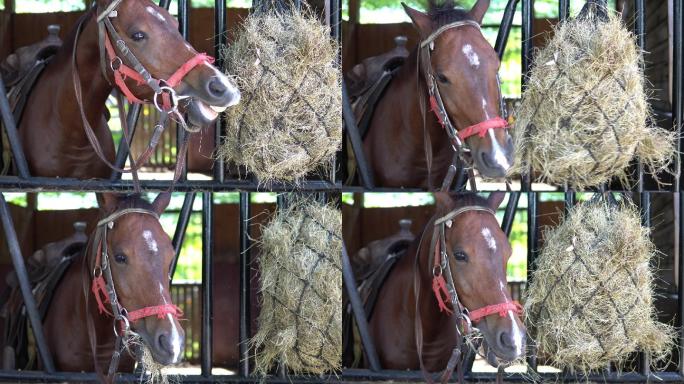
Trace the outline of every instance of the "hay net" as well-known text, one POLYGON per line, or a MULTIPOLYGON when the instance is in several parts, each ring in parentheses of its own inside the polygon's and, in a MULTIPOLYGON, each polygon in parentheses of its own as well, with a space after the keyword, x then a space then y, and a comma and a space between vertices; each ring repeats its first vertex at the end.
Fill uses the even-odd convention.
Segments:
POLYGON ((255 353, 256 371, 262 374, 270 372, 278 363, 295 373, 321 374, 337 372, 341 367, 342 323, 341 230, 342 220, 340 211, 330 205, 324 205, 310 198, 297 197, 287 208, 280 208, 274 218, 262 231, 260 265, 261 310, 258 320, 258 331, 250 343, 255 353))
POLYGON ((531 169, 539 181, 562 185, 566 183, 577 189, 593 187, 617 178, 624 185, 628 184, 628 167, 635 157, 640 159, 653 174, 666 169, 673 159, 675 138, 675 133, 655 126, 651 118, 643 71, 643 57, 636 44, 635 35, 624 27, 619 17, 600 6, 589 2, 575 19, 561 23, 554 28, 554 36, 545 47, 536 53, 527 88, 523 94, 521 104, 516 113, 516 123, 513 131, 516 155, 516 161, 511 173, 519 173, 531 169))
POLYGON ((651 263, 657 252, 649 237, 650 230, 641 226, 638 210, 630 203, 618 203, 595 198, 590 202, 575 205, 561 224, 545 233, 545 242, 536 263, 525 302, 526 323, 542 355, 557 367, 587 374, 591 371, 602 369, 612 362, 621 370, 628 360, 630 353, 640 351, 650 354, 654 363, 666 360, 673 348, 675 331, 672 326, 658 322, 653 303, 653 272, 651 263))
POLYGON ((332 173, 331 164, 341 144, 342 125, 340 68, 337 62, 339 46, 330 36, 330 28, 321 24, 311 11, 282 10, 252 13, 245 21, 236 41, 223 50, 226 73, 235 79, 242 94, 242 102, 228 109, 225 116, 226 132, 218 151, 219 156, 245 168, 254 174, 261 183, 268 184, 275 181, 297 183, 308 174, 314 172, 324 176, 332 173))

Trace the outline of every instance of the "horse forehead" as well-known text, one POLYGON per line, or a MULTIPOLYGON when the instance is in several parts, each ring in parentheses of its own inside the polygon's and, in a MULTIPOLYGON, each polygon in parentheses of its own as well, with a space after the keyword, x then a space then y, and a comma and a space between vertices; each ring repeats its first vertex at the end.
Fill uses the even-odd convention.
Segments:
POLYGON ((438 55, 446 60, 449 60, 455 63, 468 62, 473 60, 473 57, 477 57, 478 61, 484 61, 489 62, 498 60, 493 48, 480 32, 474 27, 466 26, 449 30, 445 32, 439 37, 442 41, 440 45, 445 48, 436 50, 438 55), (443 55, 439 55, 440 52, 446 53, 443 55))

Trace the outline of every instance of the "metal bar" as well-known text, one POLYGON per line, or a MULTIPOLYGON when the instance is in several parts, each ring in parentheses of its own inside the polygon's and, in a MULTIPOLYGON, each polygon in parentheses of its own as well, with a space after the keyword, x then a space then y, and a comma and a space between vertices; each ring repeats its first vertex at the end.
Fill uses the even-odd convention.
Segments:
POLYGON ((342 251, 342 262, 343 280, 352 308, 361 339, 365 354, 370 366, 371 370, 377 372, 381 370, 381 366, 376 352, 374 344, 370 336, 364 308, 358 292, 349 257, 346 249, 346 245, 343 244, 342 251))
MULTIPOLYGON (((650 192, 640 192, 640 205, 642 226, 646 228, 651 228, 651 207, 650 192)), ((647 353, 639 352, 639 357, 640 373, 646 375, 650 374, 650 355, 647 353)))
MULTIPOLYGON (((216 62, 215 65, 218 68, 223 68, 223 60, 221 56, 221 50, 226 44, 226 36, 227 32, 226 27, 226 14, 227 0, 215 0, 214 19, 214 42, 216 62)), ((225 176, 225 163, 222 156, 217 156, 214 163, 214 180, 223 183, 225 176)), ((215 124, 215 145, 217 149, 220 146, 223 134, 224 126, 222 118, 217 118, 215 124)))
MULTIPOLYGON (((132 144, 133 142, 141 109, 141 104, 132 104, 126 117, 131 143, 132 144)), ((114 163, 115 166, 119 168, 123 168, 129 155, 130 148, 126 140, 125 135, 122 134, 117 151, 114 163)), ((121 173, 113 169, 109 180, 115 181, 121 178, 121 173)))
MULTIPOLYGON (((528 223, 527 232, 527 282, 528 286, 532 279, 533 268, 536 260, 538 242, 537 213, 538 204, 536 192, 528 192, 527 195, 528 199, 527 204, 528 223)), ((527 338, 528 352, 527 361, 530 369, 536 372, 537 370, 537 350, 532 337, 528 333, 527 338)))
POLYGON ((495 50, 498 54, 499 60, 502 60, 504 54, 512 26, 516 10, 519 0, 509 0, 506 6, 497 37, 495 44, 495 50))
POLYGON ((195 192, 187 192, 184 197, 184 201, 180 212, 172 242, 172 247, 173 245, 175 255, 169 272, 171 281, 173 279, 185 236, 190 219, 195 198, 195 192))
POLYGON ((19 284, 23 299, 26 311, 28 315, 34 337, 42 363, 48 373, 54 373, 55 369, 51 354, 48 348, 43 329, 42 322, 33 294, 26 267, 22 255, 11 215, 3 193, 0 191, 0 217, 12 262, 19 284))
POLYGON ((567 183, 566 185, 566 189, 564 199, 565 197, 564 206, 564 211, 566 215, 573 206, 575 205, 576 199, 575 192, 570 189, 567 188, 567 183))
POLYGON ((250 192, 240 192, 239 222, 240 240, 240 272, 239 327, 239 352, 240 356, 239 365, 239 372, 241 377, 250 377, 250 371, 248 341, 251 336, 251 288, 250 283, 251 279, 250 268, 251 263, 250 246, 249 221, 251 216, 250 209, 250 192))
MULTIPOLYGON (((532 34, 533 0, 522 0, 522 27, 521 36, 522 40, 521 45, 522 50, 521 55, 522 76, 521 81, 522 91, 524 92, 527 87, 532 55, 532 34)), ((530 169, 529 169, 522 173, 521 182, 521 191, 531 191, 532 187, 530 169)))
POLYGON ((212 366, 212 320, 213 316, 212 305, 212 277, 213 255, 212 251, 213 241, 213 193, 209 192, 202 193, 203 213, 202 268, 202 322, 201 347, 201 375, 205 377, 211 376, 212 366))
POLYGON ((684 159, 682 152, 684 149, 684 138, 682 135, 682 129, 684 102, 684 38, 683 28, 684 18, 683 6, 681 1, 674 0, 673 3, 673 37, 672 90, 672 101, 674 126, 677 133, 677 149, 678 157, 675 163, 675 176, 673 186, 673 190, 677 192, 682 189, 680 184, 682 163, 684 159))
POLYGON ((570 1, 568 0, 559 0, 559 21, 561 22, 565 21, 569 17, 570 9, 570 1))
POLYGON ((501 227, 506 236, 510 236, 512 226, 518 206, 520 196, 520 192, 509 192, 509 198, 504 214, 502 221, 501 227))
POLYGON ((0 76, 0 112, 7 137, 9 142, 17 172, 20 178, 25 179, 30 177, 27 161, 18 134, 17 129, 5 90, 5 85, 0 76))
MULTIPOLYGON (((634 4, 635 6, 635 15, 634 32, 636 36, 636 41, 641 54, 643 55, 644 49, 644 44, 645 18, 644 16, 645 12, 643 0, 635 0, 634 4)), ((642 160, 637 158, 637 176, 636 191, 641 193, 644 189, 644 166, 642 160)), ((642 59, 641 65, 644 71, 644 61, 642 59)))
POLYGON ((330 0, 330 20, 331 34, 333 38, 339 42, 341 41, 341 13, 340 11, 342 7, 341 0, 330 0))
MULTIPOLYGON (((120 180, 84 179, 40 177, 31 177, 25 180, 14 176, 0 176, 0 189, 6 192, 15 191, 21 192, 62 191, 101 191, 124 192, 134 192, 134 185, 132 180, 120 180)), ((175 192, 182 192, 186 191, 193 192, 210 191, 215 192, 241 190, 252 191, 260 191, 259 184, 249 180, 240 180, 232 179, 222 183, 211 180, 191 180, 174 184, 169 180, 140 180, 141 191, 166 191, 173 186, 175 192)), ((333 184, 325 180, 305 180, 300 183, 299 190, 338 191, 341 187, 340 183, 333 184)), ((270 186, 270 191, 292 191, 295 186, 287 183, 275 183, 270 186)))
POLYGON ((356 124, 356 120, 351 108, 345 83, 343 82, 342 87, 343 109, 343 117, 345 124, 346 132, 353 150, 358 171, 361 180, 361 184, 367 189, 374 189, 374 184, 372 171, 369 166, 363 148, 363 143, 356 124))
MULTIPOLYGON (((189 0, 178 0, 177 7, 178 5, 178 11, 179 31, 185 40, 189 41, 189 0)), ((176 157, 180 156, 178 150, 188 134, 180 124, 176 124, 176 157)), ((187 180, 187 165, 188 157, 187 152, 183 156, 185 157, 179 180, 187 180)), ((220 118, 216 120, 222 120, 220 118)))
POLYGON ((170 5, 171 0, 160 0, 159 2, 159 6, 168 10, 170 5))
POLYGON ((680 321, 678 339, 678 344, 679 360, 677 372, 684 377, 684 361, 681 360, 684 355, 684 272, 684 245, 682 241, 684 238, 684 201, 681 192, 676 192, 674 197, 677 205, 678 212, 675 212, 675 217, 678 222, 678 231, 677 235, 679 240, 678 253, 678 264, 677 268, 678 276, 678 284, 677 288, 678 298, 678 306, 677 315, 680 321))

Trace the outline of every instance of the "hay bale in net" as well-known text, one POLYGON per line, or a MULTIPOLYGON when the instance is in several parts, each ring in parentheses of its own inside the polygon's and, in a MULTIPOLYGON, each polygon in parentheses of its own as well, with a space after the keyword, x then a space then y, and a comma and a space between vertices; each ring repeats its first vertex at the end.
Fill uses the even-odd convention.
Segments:
POLYGON ((674 133, 655 126, 651 120, 647 94, 644 89, 643 60, 633 34, 626 29, 616 15, 598 12, 587 6, 577 18, 556 26, 553 38, 536 55, 526 91, 523 93, 521 105, 517 112, 514 135, 517 162, 513 173, 530 168, 539 175, 539 180, 555 184, 567 183, 578 189, 596 186, 617 177, 622 183, 627 183, 627 168, 634 157, 640 158, 655 173, 667 168, 674 155, 674 133))
POLYGON ((273 220, 262 231, 260 266, 260 287, 262 302, 258 323, 258 330, 251 343, 256 352, 256 369, 264 375, 279 362, 295 373, 321 374, 341 369, 342 322, 341 231, 342 220, 340 211, 330 206, 326 206, 311 200, 301 199, 286 209, 280 209, 273 220))
POLYGON ((223 51, 226 72, 234 77, 242 93, 242 102, 226 111, 226 135, 218 151, 219 156, 244 166, 263 183, 275 181, 296 182, 312 171, 332 172, 329 166, 341 144, 342 117, 341 110, 341 85, 340 68, 336 63, 338 44, 330 38, 329 29, 313 16, 296 12, 282 14, 271 12, 251 14, 246 20, 237 40, 223 51))
POLYGON ((622 367, 631 352, 642 351, 652 354, 654 362, 666 359, 673 347, 675 333, 673 327, 657 321, 653 301, 653 274, 649 262, 658 253, 649 237, 650 230, 641 226, 639 213, 633 205, 625 203, 618 205, 599 200, 573 206, 568 217, 559 226, 545 233, 545 242, 535 266, 525 304, 526 321, 541 354, 549 358, 554 365, 584 373, 604 368, 612 361, 622 367))

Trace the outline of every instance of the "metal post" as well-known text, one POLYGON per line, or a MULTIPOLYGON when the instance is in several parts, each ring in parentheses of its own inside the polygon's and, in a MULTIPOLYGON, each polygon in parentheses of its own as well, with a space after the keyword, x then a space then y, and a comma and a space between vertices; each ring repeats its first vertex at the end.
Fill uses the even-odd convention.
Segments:
MULTIPOLYGON (((131 142, 132 143, 135 135, 137 124, 141 109, 141 104, 132 104, 129 109, 126 119, 127 119, 127 125, 131 142)), ((114 165, 119 168, 123 168, 128 157, 130 149, 125 137, 123 134, 120 139, 115 159, 114 165)), ((113 169, 109 180, 115 181, 121 178, 121 173, 113 169)))
POLYGON ((678 193, 681 189, 681 183, 680 185, 682 162, 684 158, 681 153, 684 149, 684 137, 682 137, 682 129, 684 102, 684 56, 683 52, 684 38, 683 28, 684 18, 683 6, 681 1, 673 1, 673 59, 672 68, 673 72, 672 85, 672 95, 673 117, 675 129, 679 138, 677 141, 677 153, 679 154, 675 162, 675 177, 673 185, 673 190, 678 193))
POLYGON ((171 0, 160 0, 159 2, 159 6, 168 10, 170 5, 171 0))
MULTIPOLYGON (((522 45, 521 61, 522 71, 522 76, 521 80, 522 90, 524 92, 527 86, 531 63, 532 47, 532 16, 533 18, 532 0, 522 0, 522 31, 521 35, 522 39, 521 45, 522 45)), ((521 180, 521 191, 532 191, 530 170, 529 170, 524 171, 521 180)))
POLYGON ((194 203, 196 192, 189 192, 185 194, 183 205, 180 212, 172 242, 175 254, 169 273, 171 281, 173 279, 185 236, 192 212, 192 208, 194 203))
MULTIPOLYGON (((537 192, 528 192, 528 206, 527 211, 528 215, 527 252, 527 284, 529 285, 532 279, 533 268, 536 260, 538 241, 537 214, 537 192)), ((536 372, 537 368, 537 350, 533 340, 528 333, 527 339, 528 351, 527 361, 530 369, 536 372)))
MULTIPOLYGON (((644 33, 645 27, 644 16, 645 12, 643 0, 635 0, 635 21, 634 30, 636 37, 637 47, 638 45, 641 54, 643 55, 644 49, 644 33)), ((637 163, 637 167, 638 177, 636 187, 638 192, 643 192, 644 188, 644 166, 642 161, 638 158, 637 163)), ((643 69, 644 63, 642 59, 642 71, 643 69)))
POLYGON ((202 222, 203 226, 202 273, 202 321, 201 344, 201 376, 208 377, 211 375, 212 367, 212 320, 213 316, 212 305, 212 285, 213 233, 213 193, 209 192, 202 193, 203 205, 203 218, 202 222))
POLYGON ((343 117, 346 128, 346 132, 352 147, 354 154, 358 172, 361 180, 361 184, 367 189, 374 189, 374 184, 372 172, 367 162, 363 148, 362 138, 359 133, 354 114, 353 114, 347 92, 346 86, 343 82, 342 87, 343 109, 343 117))
POLYGON ((0 192, 0 216, 13 266, 19 283, 26 311, 28 315, 34 337, 42 363, 48 373, 55 372, 54 364, 46 342, 42 325, 42 321, 36 305, 25 264, 23 259, 10 213, 3 193, 0 192))
MULTIPOLYGON (((684 326, 682 326, 684 323, 684 247, 681 240, 684 239, 684 202, 682 199, 682 192, 675 192, 675 200, 678 205, 678 210, 675 214, 675 218, 678 220, 679 226, 677 235, 679 239, 678 258, 678 284, 677 288, 678 298, 678 309, 677 313, 680 321, 678 340, 679 361, 678 366, 678 373, 682 376, 684 376, 684 362, 681 357, 684 356, 684 326)), ((681 21, 681 13, 679 15, 681 21)), ((681 6, 679 10, 681 12, 681 6)))
POLYGON ((239 372, 242 377, 249 377, 250 373, 249 354, 248 341, 251 336, 251 305, 250 266, 251 262, 250 247, 249 225, 250 215, 250 192, 240 192, 240 211, 239 215, 240 247, 240 267, 239 326, 239 372))
POLYGON ((10 146, 17 171, 20 178, 25 179, 30 177, 28 166, 18 134, 14 119, 5 90, 5 85, 0 76, 0 112, 10 146))
MULTIPOLYGON (((188 0, 178 0, 178 10, 179 32, 187 42, 189 39, 189 4, 188 0)), ((180 124, 177 124, 176 129, 176 135, 177 161, 181 159, 177 158, 181 155, 178 151, 178 149, 187 138, 186 137, 188 134, 180 124)), ((183 154, 184 158, 179 180, 183 181, 187 179, 187 161, 188 157, 187 152, 183 154)))
POLYGON ((568 0, 559 0, 559 21, 561 22, 565 21, 569 17, 570 9, 570 1, 568 0))
MULTIPOLYGON (((646 228, 651 228, 651 208, 650 192, 640 192, 640 207, 642 219, 642 226, 646 228)), ((639 358, 640 372, 644 375, 650 375, 650 369, 651 359, 649 353, 639 352, 639 358)))
POLYGON ((495 44, 495 50, 497 53, 500 60, 503 58, 510 33, 512 26, 515 13, 519 0, 509 0, 506 6, 497 37, 495 44))
POLYGON ((365 311, 359 295, 348 254, 346 249, 346 245, 343 244, 342 253, 342 263, 343 279, 352 308, 363 346, 371 370, 376 372, 381 370, 381 366, 372 340, 369 334, 365 311))
MULTIPOLYGON (((214 41, 216 62, 215 65, 218 68, 223 68, 223 60, 221 57, 221 50, 226 44, 226 14, 227 0, 215 0, 214 21, 214 41)), ((221 156, 217 156, 214 163, 214 180, 222 183, 224 181, 225 173, 225 167, 224 160, 221 156)), ((222 118, 218 118, 215 123, 215 144, 217 148, 220 146, 223 134, 224 125, 222 118)))
POLYGON ((509 199, 505 211, 501 226, 502 230, 506 235, 506 236, 510 236, 512 226, 518 206, 520 196, 520 192, 509 192, 509 199))

